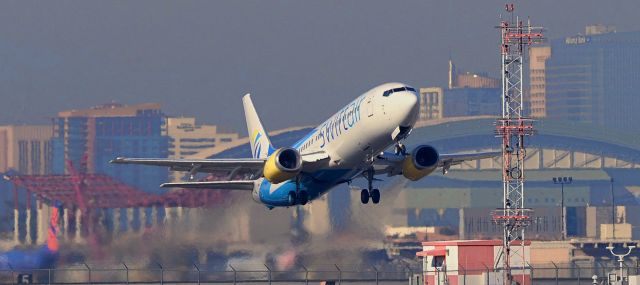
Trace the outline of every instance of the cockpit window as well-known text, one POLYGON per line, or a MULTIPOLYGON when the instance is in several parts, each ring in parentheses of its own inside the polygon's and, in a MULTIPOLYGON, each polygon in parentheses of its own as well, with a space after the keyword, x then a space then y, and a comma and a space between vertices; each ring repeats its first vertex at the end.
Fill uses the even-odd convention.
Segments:
POLYGON ((385 91, 383 94, 384 97, 388 97, 389 96, 393 93, 403 91, 407 91, 416 92, 416 90, 414 88, 410 87, 398 87, 400 88, 396 88, 385 91))

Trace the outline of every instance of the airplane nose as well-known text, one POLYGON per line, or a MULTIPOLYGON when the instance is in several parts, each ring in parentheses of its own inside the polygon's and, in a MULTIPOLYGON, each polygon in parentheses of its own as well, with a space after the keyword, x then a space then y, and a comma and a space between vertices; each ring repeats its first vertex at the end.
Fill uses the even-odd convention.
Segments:
POLYGON ((413 126, 417 119, 419 108, 419 101, 417 95, 411 92, 402 92, 397 98, 393 98, 398 100, 397 104, 398 108, 399 126, 413 126))

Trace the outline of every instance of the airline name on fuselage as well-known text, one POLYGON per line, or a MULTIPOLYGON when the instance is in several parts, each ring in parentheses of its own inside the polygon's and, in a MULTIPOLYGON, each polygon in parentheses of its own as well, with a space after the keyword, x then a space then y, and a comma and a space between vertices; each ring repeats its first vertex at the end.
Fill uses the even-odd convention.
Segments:
POLYGON ((329 119, 315 129, 313 133, 309 135, 307 139, 301 142, 298 148, 302 151, 317 144, 320 149, 324 148, 327 144, 352 128, 361 120, 361 111, 360 107, 366 96, 361 96, 356 99, 339 111, 329 119))
POLYGON ((360 110, 361 104, 367 96, 361 96, 339 111, 331 118, 322 124, 318 129, 316 136, 317 140, 321 141, 320 148, 324 148, 327 143, 335 139, 355 126, 359 122, 361 117, 360 110))

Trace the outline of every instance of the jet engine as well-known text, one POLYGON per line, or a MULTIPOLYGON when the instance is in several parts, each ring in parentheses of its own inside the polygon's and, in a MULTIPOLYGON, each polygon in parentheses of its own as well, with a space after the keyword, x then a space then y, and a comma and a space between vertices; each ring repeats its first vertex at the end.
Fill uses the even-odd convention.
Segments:
POLYGON ((268 157, 263 170, 264 177, 270 182, 276 184, 280 183, 293 178, 301 172, 302 168, 302 159, 300 153, 296 150, 292 148, 280 148, 268 157))
POLYGON ((402 172, 403 176, 410 180, 415 181, 420 179, 428 175, 436 169, 438 165, 439 159, 439 155, 437 151, 434 147, 426 145, 422 145, 415 148, 410 154, 406 156, 403 162, 403 168, 402 172))

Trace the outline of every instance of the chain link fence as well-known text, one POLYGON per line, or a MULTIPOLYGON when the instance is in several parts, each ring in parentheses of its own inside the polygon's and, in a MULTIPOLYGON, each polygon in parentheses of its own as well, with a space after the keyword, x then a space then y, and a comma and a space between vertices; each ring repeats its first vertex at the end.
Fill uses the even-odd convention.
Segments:
MULTIPOLYGON (((338 265, 310 268, 302 266, 298 269, 283 271, 273 270, 267 266, 260 269, 237 269, 230 265, 228 270, 219 271, 203 269, 194 264, 190 267, 174 268, 165 267, 161 264, 145 268, 133 268, 123 263, 117 266, 90 266, 86 264, 79 266, 62 268, 22 270, 14 269, 0 270, 0 284, 292 284, 392 284, 408 284, 412 285, 433 284, 437 285, 454 284, 468 285, 481 284, 502 284, 502 269, 466 270, 462 268, 455 270, 423 271, 419 269, 407 267, 400 269, 381 269, 374 266, 367 268, 344 268, 338 265)), ((554 264, 528 267, 520 270, 530 276, 524 283, 516 276, 514 284, 539 284, 543 285, 594 284, 593 275, 597 276, 596 284, 607 284, 612 275, 619 276, 619 267, 615 265, 595 263, 587 266, 575 264, 554 264)), ((640 276, 640 264, 636 263, 623 265, 623 276, 640 276)))

